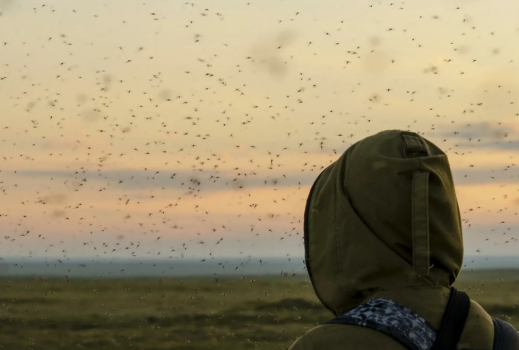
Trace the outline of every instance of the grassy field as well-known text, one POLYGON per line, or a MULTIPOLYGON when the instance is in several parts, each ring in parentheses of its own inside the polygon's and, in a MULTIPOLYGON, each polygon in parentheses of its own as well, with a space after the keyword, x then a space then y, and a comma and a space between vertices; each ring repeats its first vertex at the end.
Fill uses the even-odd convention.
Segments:
MULTIPOLYGON (((169 280, 149 279, 88 280, 44 279, 0 279, 0 349, 32 349, 36 350, 71 349, 175 349, 180 350, 195 349, 287 349, 294 340, 305 331, 331 318, 330 314, 320 305, 306 277, 278 277, 218 278, 169 280)), ((489 271, 485 272, 468 272, 455 284, 458 289, 464 290, 494 316, 505 318, 519 328, 519 308, 515 308, 519 298, 519 271, 489 271)))

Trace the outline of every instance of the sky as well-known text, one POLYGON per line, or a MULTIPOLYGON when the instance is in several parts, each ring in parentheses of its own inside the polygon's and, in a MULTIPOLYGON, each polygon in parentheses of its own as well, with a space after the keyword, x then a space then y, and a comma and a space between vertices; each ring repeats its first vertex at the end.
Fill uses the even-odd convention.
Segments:
POLYGON ((518 251, 519 174, 516 168, 519 144, 516 97, 519 90, 519 48, 514 44, 519 37, 518 3, 510 1, 330 1, 287 0, 171 1, 98 0, 78 1, 0 0, 0 257, 32 257, 303 257, 303 210, 310 186, 322 169, 337 159, 351 144, 385 129, 416 131, 439 146, 449 157, 463 221, 465 254, 510 255, 518 251))

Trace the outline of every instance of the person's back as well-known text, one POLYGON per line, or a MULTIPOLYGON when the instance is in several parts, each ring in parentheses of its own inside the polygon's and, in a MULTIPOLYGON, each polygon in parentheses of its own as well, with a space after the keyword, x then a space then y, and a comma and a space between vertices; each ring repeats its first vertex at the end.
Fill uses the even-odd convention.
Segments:
MULTIPOLYGON (((308 197, 305 213, 305 261, 315 292, 321 303, 336 316, 358 310, 359 306, 376 299, 390 301, 409 308, 424 324, 387 311, 369 327, 352 324, 325 324, 312 329, 296 340, 289 350, 353 350, 375 349, 400 350, 412 348, 429 350, 432 346, 418 339, 413 346, 405 346, 392 326, 403 321, 408 337, 418 338, 428 330, 435 336, 441 325, 451 292, 451 287, 462 268, 463 248, 461 220, 451 172, 447 157, 442 150, 429 141, 415 133, 396 130, 387 130, 366 138, 354 144, 335 162, 326 168, 315 181, 308 197), (392 325, 382 331, 377 331, 378 324, 392 325)), ((468 315, 456 349, 494 350, 494 326, 492 317, 476 302, 471 301, 468 315)), ((364 308, 364 313, 356 316, 364 320, 379 311, 364 308)))

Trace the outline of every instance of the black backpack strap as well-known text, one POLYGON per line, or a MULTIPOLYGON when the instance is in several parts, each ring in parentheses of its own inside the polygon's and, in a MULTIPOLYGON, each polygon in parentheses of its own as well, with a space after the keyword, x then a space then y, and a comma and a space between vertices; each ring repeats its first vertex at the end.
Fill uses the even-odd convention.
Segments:
POLYGON ((437 334, 436 340, 431 350, 456 350, 459 341, 470 310, 470 299, 466 293, 458 291, 453 287, 451 287, 451 293, 449 299, 442 321, 441 326, 437 334))
POLYGON ((519 350, 519 334, 513 326, 506 322, 497 318, 493 318, 494 330, 494 335, 493 350, 519 350))

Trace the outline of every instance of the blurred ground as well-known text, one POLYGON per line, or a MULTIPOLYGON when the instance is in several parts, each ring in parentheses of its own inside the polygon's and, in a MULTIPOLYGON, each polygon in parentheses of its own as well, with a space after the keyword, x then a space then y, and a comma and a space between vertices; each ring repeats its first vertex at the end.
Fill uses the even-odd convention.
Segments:
MULTIPOLYGON (((31 349, 35 350, 72 349, 172 349, 181 350, 194 349, 286 349, 303 332, 331 318, 330 314, 319 304, 307 279, 301 276, 270 277, 173 279, 103 280, 31 279, 1 279, 0 312, 0 349, 31 349)), ((465 290, 491 314, 505 319, 519 328, 519 310, 516 305, 519 299, 519 271, 496 271, 464 272, 456 285, 457 289, 465 290)))

